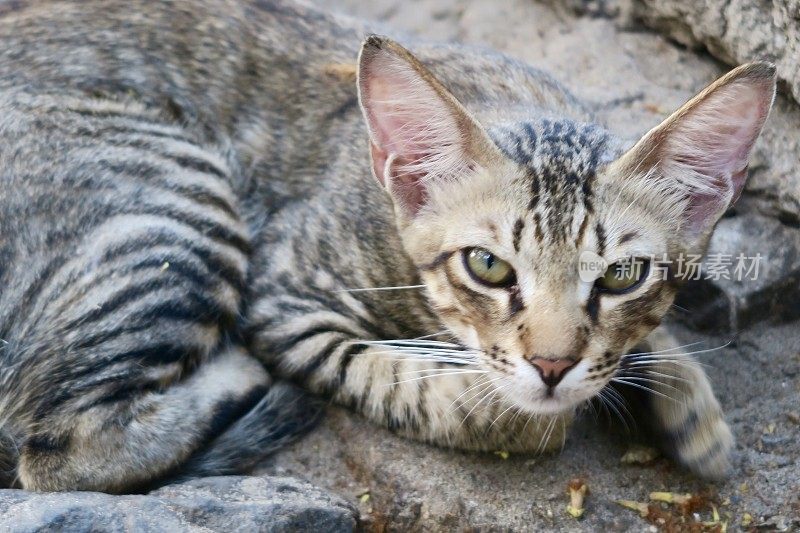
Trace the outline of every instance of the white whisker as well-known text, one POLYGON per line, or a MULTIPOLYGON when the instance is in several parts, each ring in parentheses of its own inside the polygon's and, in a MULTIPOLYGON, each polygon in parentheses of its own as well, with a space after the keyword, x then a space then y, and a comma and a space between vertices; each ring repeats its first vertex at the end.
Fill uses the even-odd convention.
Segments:
POLYGON ((613 377, 611 381, 621 384, 637 388, 642 390, 656 395, 677 403, 683 403, 677 399, 641 384, 625 380, 624 378, 613 377))
POLYGON ((337 293, 366 292, 371 291, 383 291, 400 290, 419 289, 425 287, 424 283, 420 285, 396 286, 375 287, 367 288, 350 288, 333 290, 332 292, 337 293))
POLYGON ((486 392, 486 389, 490 389, 494 383, 503 378, 503 376, 499 376, 488 380, 488 376, 483 376, 483 381, 473 385, 460 394, 450 405, 447 412, 452 413, 455 409, 460 408, 476 398, 480 395, 486 392), (478 387, 484 387, 469 398, 461 402, 456 407, 455 405, 462 397, 478 387))
POLYGON ((623 371, 622 377, 631 376, 641 377, 652 376, 657 376, 675 380, 680 381, 691 385, 692 381, 683 377, 676 375, 659 372, 645 368, 643 369, 633 369, 636 371, 634 372, 623 371))
POLYGON ((493 427, 502 417, 507 412, 515 407, 515 405, 514 404, 510 404, 507 408, 500 413, 492 422, 489 426, 489 429, 493 427))
POLYGON ((670 384, 657 380, 635 375, 628 375, 627 374, 620 376, 615 376, 623 379, 630 380, 643 383, 649 383, 658 386, 662 386, 667 387, 680 393, 685 395, 684 391, 670 384))
POLYGON ((476 370, 465 370, 463 371, 456 371, 434 374, 421 376, 417 377, 386 384, 383 386, 389 387, 400 384, 424 380, 439 377, 467 374, 486 373, 486 371, 476 370))

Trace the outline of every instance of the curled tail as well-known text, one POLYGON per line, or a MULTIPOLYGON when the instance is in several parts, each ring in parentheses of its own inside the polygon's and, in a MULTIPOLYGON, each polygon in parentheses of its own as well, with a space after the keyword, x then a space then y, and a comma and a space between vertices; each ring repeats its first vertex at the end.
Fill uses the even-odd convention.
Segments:
POLYGON ((171 482, 197 477, 246 473, 269 455, 312 429, 321 418, 324 403, 319 399, 311 397, 294 385, 284 382, 276 382, 268 389, 247 412, 225 429, 205 447, 197 451, 181 468, 177 475, 170 478, 171 482))
POLYGON ((0 488, 10 488, 15 486, 16 478, 16 468, 19 458, 19 447, 18 440, 10 433, 0 426, 0 488))

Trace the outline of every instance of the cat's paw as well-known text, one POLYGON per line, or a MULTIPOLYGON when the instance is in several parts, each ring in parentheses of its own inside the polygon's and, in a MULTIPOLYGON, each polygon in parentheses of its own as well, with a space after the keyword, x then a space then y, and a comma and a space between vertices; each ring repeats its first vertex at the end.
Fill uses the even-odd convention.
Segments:
POLYGON ((710 479, 719 479, 727 477, 731 470, 731 456, 734 444, 734 437, 728 425, 723 418, 719 409, 703 413, 690 413, 682 425, 669 431, 670 446, 678 461, 699 476, 710 479))

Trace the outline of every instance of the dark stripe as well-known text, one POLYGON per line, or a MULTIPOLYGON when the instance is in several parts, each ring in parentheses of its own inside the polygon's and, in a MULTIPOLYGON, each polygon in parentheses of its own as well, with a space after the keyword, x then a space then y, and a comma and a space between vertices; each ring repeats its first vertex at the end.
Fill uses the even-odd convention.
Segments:
MULTIPOLYGON (((168 270, 155 274, 166 280, 171 278, 173 284, 177 284, 176 278, 184 277, 193 287, 213 288, 216 284, 210 276, 184 263, 170 262, 168 270)), ((161 267, 166 261, 162 258, 148 258, 128 268, 120 268, 97 277, 93 281, 98 284, 106 280, 113 275, 122 273, 126 274, 136 272, 143 269, 161 267)), ((192 316, 185 316, 190 311, 177 313, 173 315, 166 313, 157 318, 165 318, 185 319, 192 318, 200 319, 207 314, 208 306, 199 313, 195 310, 191 310, 192 316)), ((126 324, 130 325, 133 319, 143 317, 147 319, 154 318, 148 314, 135 313, 126 318, 126 324)), ((65 305, 58 308, 59 313, 64 312, 73 304, 68 301, 65 305)), ((222 309, 222 305, 217 304, 210 307, 222 309)), ((80 343, 82 347, 86 339, 80 343)), ((169 280, 164 282, 168 284, 169 280)))
POLYGON ((606 235, 605 230, 601 223, 599 222, 595 225, 595 229, 597 238, 597 254, 602 257, 604 255, 606 247, 606 235))
POLYGON ((135 381, 131 378, 122 379, 117 376, 113 381, 120 381, 119 386, 114 388, 113 391, 101 397, 96 400, 78 408, 77 412, 82 413, 99 406, 107 405, 122 402, 130 402, 135 398, 147 393, 158 392, 164 388, 163 384, 155 380, 139 381, 135 381))
POLYGON ((208 442, 220 435, 234 423, 256 406, 266 394, 269 388, 265 386, 256 386, 240 398, 229 398, 221 401, 215 406, 206 428, 203 432, 203 436, 198 442, 208 442))
POLYGON ((181 361, 197 354, 201 349, 200 347, 180 344, 173 344, 173 342, 159 342, 153 345, 125 351, 114 354, 104 362, 107 364, 114 364, 126 361, 132 361, 149 366, 165 365, 181 361))
POLYGON ((216 195, 199 185, 182 186, 171 183, 164 182, 159 184, 166 189, 186 198, 191 201, 198 204, 218 209, 223 212, 231 218, 235 220, 239 220, 239 215, 231 204, 224 199, 216 195))
POLYGON ((588 299, 585 308, 587 314, 591 320, 593 324, 597 324, 598 320, 600 295, 597 287, 593 285, 588 299))
POLYGON ((688 443, 694 433, 698 430, 699 422, 699 418, 696 410, 692 410, 681 423, 673 428, 661 428, 662 433, 679 447, 688 443))
POLYGON ((43 269, 39 271, 34 279, 28 286, 18 300, 20 304, 10 316, 13 321, 13 319, 26 320, 30 315, 30 311, 42 294, 46 286, 53 280, 55 273, 63 267, 67 260, 60 254, 50 260, 43 269))
POLYGON ((277 341, 264 341, 265 349, 271 352, 276 357, 280 357, 299 344, 309 339, 318 335, 331 334, 340 334, 352 338, 357 338, 353 332, 343 329, 337 324, 321 324, 313 327, 277 341))
POLYGON ((169 133, 146 129, 138 129, 134 127, 114 126, 103 125, 96 128, 79 127, 74 130, 76 135, 96 139, 102 139, 107 142, 111 139, 107 135, 119 135, 125 137, 131 135, 140 135, 183 142, 197 146, 194 141, 177 133, 169 133))
MULTIPOLYGON (((445 274, 447 279, 453 288, 459 290, 474 307, 487 311, 495 307, 494 299, 489 296, 474 290, 457 280, 449 268, 445 268, 445 274)), ((460 295, 456 295, 457 299, 460 295)))
MULTIPOLYGON (((229 202, 198 184, 184 185, 167 181, 151 182, 158 174, 162 178, 172 170, 162 169, 142 163, 137 163, 134 168, 141 168, 144 172, 134 174, 127 170, 127 175, 148 178, 148 185, 156 185, 187 198, 197 203, 214 207, 222 211, 234 219, 238 219, 238 214, 229 202)), ((210 163, 194 157, 177 155, 172 153, 161 151, 165 147, 160 146, 156 147, 147 140, 135 139, 104 139, 105 144, 117 147, 127 147, 140 149, 150 156, 155 156, 175 163, 187 169, 215 175, 225 183, 226 174, 210 163), (211 170, 205 169, 205 164, 212 168, 211 170)), ((109 170, 113 171, 113 164, 107 160, 103 160, 99 163, 109 170)))
POLYGON ((340 357, 338 375, 338 387, 340 388, 345 384, 349 368, 355 357, 367 350, 370 346, 357 344, 352 344, 343 351, 340 357))
POLYGON ((539 213, 535 213, 533 218, 534 222, 535 236, 540 243, 544 241, 544 236, 541 223, 541 216, 539 213))
POLYGON ((701 468, 705 467, 708 463, 712 462, 715 458, 723 452, 723 442, 720 440, 715 440, 712 445, 697 457, 689 460, 683 457, 682 450, 676 450, 681 460, 685 463, 691 465, 696 465, 701 468))
POLYGON ((582 190, 583 194, 584 206, 587 214, 590 214, 594 212, 594 207, 592 199, 592 182, 595 176, 594 171, 590 175, 585 177, 582 183, 582 190))
POLYGON ((532 172, 530 172, 531 186, 531 196, 528 207, 529 210, 534 210, 537 206, 539 202, 541 194, 540 189, 541 187, 539 177, 532 172))
POLYGON ((173 160, 182 167, 191 169, 202 173, 214 175, 222 179, 227 179, 227 174, 209 162, 196 157, 188 156, 182 156, 160 153, 159 155, 173 160))
POLYGON ((634 231, 632 231, 624 234, 619 238, 618 245, 621 245, 626 243, 632 240, 637 237, 638 237, 638 233, 634 231))
POLYGON ((197 243, 177 235, 170 228, 160 227, 152 230, 145 235, 114 244, 106 249, 101 258, 102 263, 141 251, 147 251, 151 248, 160 245, 175 246, 193 254, 205 265, 209 272, 219 276, 240 293, 243 289, 245 284, 244 275, 235 264, 228 262, 221 254, 217 254, 210 250, 199 247, 197 243))
POLYGON ((457 250, 452 250, 440 253, 432 262, 419 266, 420 270, 429 271, 435 270, 441 266, 449 260, 449 258, 457 252, 457 250))
MULTIPOLYGON (((115 293, 108 299, 101 303, 99 308, 94 309, 67 323, 64 327, 65 331, 79 326, 83 326, 109 316, 114 311, 128 304, 139 300, 162 289, 175 287, 175 280, 167 277, 161 277, 156 279, 149 279, 142 282, 134 283, 115 293)), ((187 294, 180 297, 192 296, 198 301, 213 309, 217 305, 211 299, 199 294, 187 294)))
POLYGON ((141 209, 137 209, 131 213, 138 214, 147 214, 167 217, 192 227, 205 236, 222 242, 227 245, 234 247, 245 255, 249 255, 251 249, 249 241, 244 237, 215 221, 205 218, 201 215, 183 211, 178 208, 173 206, 155 205, 144 205, 141 209))
POLYGON ((576 245, 578 248, 581 244, 585 235, 585 232, 588 225, 589 217, 588 212, 584 217, 579 228, 578 233, 576 239, 576 245))
POLYGON ((50 434, 40 434, 31 436, 24 441, 23 448, 23 454, 44 455, 59 453, 66 451, 70 443, 70 439, 68 435, 61 435, 57 436, 50 434))
POLYGON ((512 317, 525 308, 524 304, 522 300, 519 285, 516 284, 509 288, 509 306, 510 314, 512 317))
POLYGON ((525 224, 523 218, 518 218, 515 223, 512 234, 513 246, 515 251, 518 253, 520 249, 519 244, 520 246, 521 235, 525 224))
POLYGON ((91 118, 115 118, 135 121, 151 125, 164 126, 159 120, 152 117, 133 114, 127 111, 120 111, 102 110, 67 108, 63 108, 64 111, 91 118))
POLYGON ((330 341, 312 357, 310 361, 306 362, 301 369, 295 371, 296 380, 297 379, 306 384, 308 381, 319 368, 328 360, 335 349, 342 345, 343 339, 339 334, 335 338, 330 341))

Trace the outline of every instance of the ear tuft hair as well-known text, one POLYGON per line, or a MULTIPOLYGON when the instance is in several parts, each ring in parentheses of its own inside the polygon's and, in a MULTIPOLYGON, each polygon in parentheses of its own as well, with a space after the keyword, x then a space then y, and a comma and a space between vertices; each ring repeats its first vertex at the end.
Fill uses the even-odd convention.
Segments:
POLYGON ((476 165, 473 150, 476 140, 485 135, 480 127, 449 91, 408 51, 390 39, 372 35, 363 44, 359 58, 358 77, 359 100, 369 131, 374 175, 389 191, 395 203, 405 215, 414 216, 426 202, 426 187, 429 182, 450 179, 463 175, 476 165))
POLYGON ((776 79, 775 67, 769 63, 761 62, 748 64, 735 69, 712 84, 646 135, 622 159, 629 172, 637 175, 632 179, 645 180, 644 189, 656 192, 662 199, 679 207, 680 226, 688 239, 693 240, 708 234, 724 212, 740 195, 746 179, 748 162, 753 146, 762 129, 774 100, 776 79))

